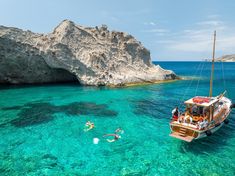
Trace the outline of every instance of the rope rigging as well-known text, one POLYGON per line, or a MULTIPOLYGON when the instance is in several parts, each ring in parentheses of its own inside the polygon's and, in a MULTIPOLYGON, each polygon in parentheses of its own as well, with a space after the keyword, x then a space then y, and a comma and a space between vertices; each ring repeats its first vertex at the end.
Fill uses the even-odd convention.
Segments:
POLYGON ((188 93, 189 89, 190 88, 192 84, 195 79, 194 79, 197 75, 201 68, 202 68, 205 66, 202 67, 202 63, 204 66, 204 62, 206 61, 201 61, 198 65, 196 70, 192 77, 191 81, 189 83, 186 87, 187 87, 184 93, 182 98, 180 100, 179 98, 179 103, 177 103, 181 105, 179 105, 179 109, 181 109, 184 103, 185 98, 187 93, 188 93))
MULTIPOLYGON (((226 84, 224 72, 224 65, 222 60, 221 62, 222 76, 223 82, 224 90, 226 90, 226 84)), ((228 96, 228 93, 227 94, 228 96)))
POLYGON ((204 68, 205 62, 206 61, 204 61, 200 70, 200 74, 197 82, 197 86, 195 92, 195 97, 197 94, 198 88, 201 77, 203 68, 204 68))
MULTIPOLYGON (((200 82, 203 70, 204 70, 205 65, 206 61, 201 61, 198 65, 196 70, 194 74, 193 73, 193 78, 197 76, 198 76, 197 82, 195 90, 195 92, 194 96, 196 96, 198 92, 200 82)), ((184 104, 184 102, 185 98, 189 91, 192 86, 193 83, 195 79, 191 79, 191 81, 189 83, 186 87, 187 87, 185 91, 184 92, 183 97, 180 99, 178 105, 179 103, 179 109, 181 109, 184 104)), ((224 64, 225 63, 221 62, 221 68, 223 85, 223 89, 226 90, 226 83, 224 69, 224 64)), ((228 96, 228 93, 227 94, 228 96)))

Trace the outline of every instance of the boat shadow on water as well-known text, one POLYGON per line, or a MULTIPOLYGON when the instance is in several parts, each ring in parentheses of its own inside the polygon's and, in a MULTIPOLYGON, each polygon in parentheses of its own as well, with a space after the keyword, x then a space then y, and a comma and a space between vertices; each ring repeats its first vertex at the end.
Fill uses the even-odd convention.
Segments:
POLYGON ((235 138, 235 116, 235 112, 233 111, 230 115, 230 123, 226 125, 225 123, 216 133, 215 133, 211 136, 204 138, 192 141, 191 143, 183 142, 183 140, 180 146, 180 152, 185 153, 190 152, 197 155, 198 154, 204 154, 215 153, 219 150, 224 148, 230 139, 235 138))

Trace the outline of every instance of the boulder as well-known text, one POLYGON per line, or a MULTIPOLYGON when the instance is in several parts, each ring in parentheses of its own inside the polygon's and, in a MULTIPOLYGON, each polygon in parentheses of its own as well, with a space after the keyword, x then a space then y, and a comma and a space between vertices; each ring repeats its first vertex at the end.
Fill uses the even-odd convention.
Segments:
POLYGON ((106 25, 94 28, 77 25, 73 22, 68 20, 63 20, 50 34, 40 34, 15 28, 0 26, 0 83, 21 84, 27 84, 61 82, 66 82, 77 81, 83 85, 103 85, 114 86, 158 81, 175 79, 176 77, 173 71, 163 69, 158 65, 152 64, 149 51, 138 41, 132 36, 124 32, 110 31, 106 25))

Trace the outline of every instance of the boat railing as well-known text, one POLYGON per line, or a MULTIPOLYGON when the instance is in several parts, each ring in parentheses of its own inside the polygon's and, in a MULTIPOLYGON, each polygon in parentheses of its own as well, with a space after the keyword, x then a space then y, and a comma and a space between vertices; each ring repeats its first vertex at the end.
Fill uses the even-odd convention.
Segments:
POLYGON ((173 120, 172 122, 179 124, 183 126, 189 126, 189 127, 201 130, 207 128, 209 125, 209 123, 204 121, 206 121, 208 119, 207 116, 197 115, 199 114, 195 115, 189 114, 185 115, 185 113, 182 113, 177 120, 173 120), (200 122, 204 122, 205 123, 200 124, 200 122))

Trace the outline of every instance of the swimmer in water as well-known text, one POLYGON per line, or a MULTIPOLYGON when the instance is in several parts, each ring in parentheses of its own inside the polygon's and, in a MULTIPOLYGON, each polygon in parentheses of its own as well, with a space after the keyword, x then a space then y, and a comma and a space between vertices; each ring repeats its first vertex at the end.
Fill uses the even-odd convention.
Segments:
POLYGON ((121 129, 123 128, 118 127, 120 128, 118 128, 115 130, 115 134, 119 134, 117 133, 122 134, 124 133, 124 130, 121 129))
POLYGON ((85 125, 88 126, 91 124, 90 120, 89 122, 88 120, 85 125))
POLYGON ((106 139, 107 141, 111 143, 111 142, 115 142, 117 140, 121 138, 121 136, 117 134, 107 134, 102 137, 112 136, 115 138, 111 139, 106 139))
POLYGON ((111 139, 105 139, 109 142, 114 142, 121 138, 121 136, 119 135, 124 133, 124 129, 123 131, 122 128, 118 127, 120 128, 117 128, 113 134, 107 134, 102 137, 112 136, 115 138, 111 139))
POLYGON ((85 127, 84 131, 86 132, 94 128, 95 127, 94 123, 93 123, 89 121, 87 121, 85 125, 85 127))

